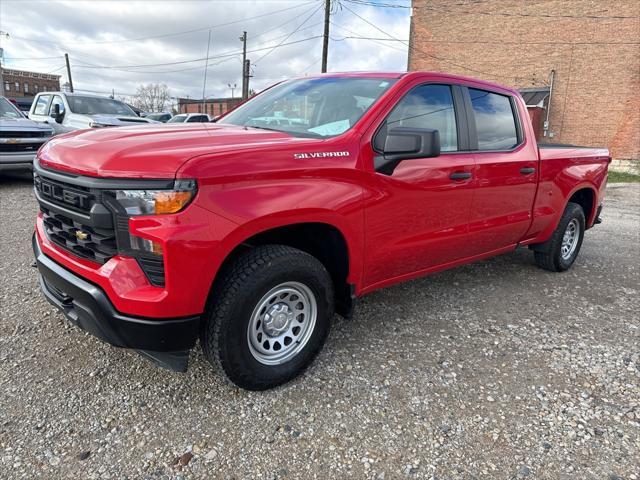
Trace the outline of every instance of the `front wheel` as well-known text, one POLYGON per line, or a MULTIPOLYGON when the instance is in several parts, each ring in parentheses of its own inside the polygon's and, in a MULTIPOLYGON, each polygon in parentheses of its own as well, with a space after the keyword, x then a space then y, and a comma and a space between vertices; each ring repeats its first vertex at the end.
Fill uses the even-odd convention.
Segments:
POLYGON ((241 255, 226 272, 217 286, 201 332, 201 341, 206 358, 212 363, 219 366, 231 381, 240 387, 251 390, 263 390, 282 384, 295 377, 310 364, 325 342, 334 308, 333 286, 329 274, 321 263, 311 255, 290 247, 278 245, 268 245, 255 248, 241 255))
POLYGON ((559 223, 551 238, 543 244, 534 246, 534 252, 536 264, 540 267, 550 271, 559 272, 568 270, 572 265, 577 257, 581 247, 585 231, 585 215, 581 206, 577 204, 570 202, 567 206, 559 223))

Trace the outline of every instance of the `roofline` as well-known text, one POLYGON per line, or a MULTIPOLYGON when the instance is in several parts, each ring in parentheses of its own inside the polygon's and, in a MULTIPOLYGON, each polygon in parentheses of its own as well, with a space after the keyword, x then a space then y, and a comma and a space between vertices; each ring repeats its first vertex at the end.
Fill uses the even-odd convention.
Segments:
MULTIPOLYGON (((221 97, 217 98, 210 98, 204 99, 204 103, 218 102, 225 101, 242 101, 242 97, 221 97)), ((190 104, 194 103, 203 104, 203 99, 198 99, 178 98, 178 104, 190 104)))

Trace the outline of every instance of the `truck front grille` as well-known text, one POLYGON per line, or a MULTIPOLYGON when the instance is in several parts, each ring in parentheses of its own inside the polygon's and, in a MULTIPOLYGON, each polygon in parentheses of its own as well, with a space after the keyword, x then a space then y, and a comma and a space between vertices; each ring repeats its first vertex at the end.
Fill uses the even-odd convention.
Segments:
POLYGON ((6 130, 8 131, 0 131, 0 138, 43 138, 51 136, 51 131, 12 131, 6 130))
POLYGON ((106 263, 108 260, 117 254, 117 248, 115 236, 115 231, 99 231, 87 225, 83 225, 64 215, 53 212, 41 206, 45 230, 49 239, 57 245, 71 252, 80 257, 92 260, 102 264, 106 263))
POLYGON ((34 163, 34 189, 42 214, 43 224, 46 235, 53 244, 77 256, 103 265, 118 254, 135 258, 150 283, 155 286, 165 286, 164 260, 162 256, 156 257, 132 248, 130 243, 129 218, 124 208, 116 202, 112 191, 118 188, 112 179, 97 179, 70 175, 41 168, 37 158, 34 163))
POLYGON ((31 152, 35 153, 40 147, 45 142, 32 142, 28 143, 0 143, 0 153, 25 153, 31 152))

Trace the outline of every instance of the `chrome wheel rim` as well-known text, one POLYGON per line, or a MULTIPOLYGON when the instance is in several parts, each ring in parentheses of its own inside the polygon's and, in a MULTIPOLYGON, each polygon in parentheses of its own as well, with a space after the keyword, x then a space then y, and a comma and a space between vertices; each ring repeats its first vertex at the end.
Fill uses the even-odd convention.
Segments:
POLYGON ((273 288, 262 297, 254 309, 249 322, 247 332, 247 338, 250 352, 256 360, 265 365, 277 365, 287 362, 298 354, 307 344, 314 330, 317 317, 317 301, 311 290, 304 284, 297 282, 285 282, 273 288))
POLYGON ((574 218, 568 224, 564 233, 561 248, 561 255, 564 260, 569 260, 574 253, 577 247, 580 235, 580 228, 578 220, 574 218))

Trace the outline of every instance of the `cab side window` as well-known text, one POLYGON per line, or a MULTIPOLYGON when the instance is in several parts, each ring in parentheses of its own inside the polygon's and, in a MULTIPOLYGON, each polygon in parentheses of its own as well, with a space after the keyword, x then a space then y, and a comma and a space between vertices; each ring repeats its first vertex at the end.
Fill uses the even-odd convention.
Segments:
POLYGON ((47 115, 47 113, 46 108, 48 104, 50 99, 50 95, 40 95, 37 100, 34 108, 34 112, 32 112, 36 115, 47 115))
POLYGON ((478 138, 478 150, 505 150, 510 149, 518 145, 518 133, 511 101, 508 96, 481 90, 468 88, 473 110, 478 138))
POLYGON ((441 151, 458 151, 458 137, 453 98, 451 87, 447 85, 428 84, 416 87, 401 99, 390 114, 386 122, 387 128, 400 127, 406 127, 430 129, 434 129, 439 131, 441 146, 441 151))

